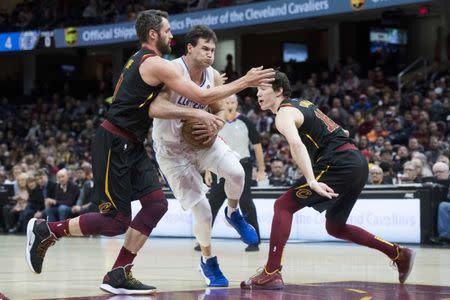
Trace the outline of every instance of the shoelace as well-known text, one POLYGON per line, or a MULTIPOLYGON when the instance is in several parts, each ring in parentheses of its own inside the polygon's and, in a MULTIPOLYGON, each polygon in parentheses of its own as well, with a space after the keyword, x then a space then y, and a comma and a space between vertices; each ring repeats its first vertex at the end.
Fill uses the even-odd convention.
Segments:
POLYGON ((140 281, 133 277, 132 272, 130 271, 128 272, 126 272, 126 278, 129 283, 133 285, 141 286, 143 285, 140 281))
POLYGON ((398 270, 398 262, 401 258, 401 251, 400 247, 397 247, 397 256, 393 259, 391 260, 390 265, 393 269, 398 270))
POLYGON ((257 276, 258 276, 265 271, 265 267, 260 267, 256 270, 256 274, 252 275, 251 278, 252 279, 256 277, 257 276))
POLYGON ((49 236, 49 237, 43 240, 39 245, 37 249, 37 256, 41 258, 44 258, 47 250, 48 250, 49 247, 55 244, 55 241, 53 237, 51 236, 49 236))

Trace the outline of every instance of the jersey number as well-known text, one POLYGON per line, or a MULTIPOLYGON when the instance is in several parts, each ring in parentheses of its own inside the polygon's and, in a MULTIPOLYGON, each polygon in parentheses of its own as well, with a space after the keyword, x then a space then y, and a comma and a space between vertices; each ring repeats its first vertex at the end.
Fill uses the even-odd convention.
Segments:
POLYGON ((114 102, 118 91, 123 81, 124 77, 123 72, 120 76, 120 77, 116 85, 112 99, 112 102, 114 102))
POLYGON ((332 120, 322 112, 318 109, 317 109, 314 111, 316 116, 317 117, 322 120, 327 127, 327 129, 330 133, 336 130, 339 126, 332 120))

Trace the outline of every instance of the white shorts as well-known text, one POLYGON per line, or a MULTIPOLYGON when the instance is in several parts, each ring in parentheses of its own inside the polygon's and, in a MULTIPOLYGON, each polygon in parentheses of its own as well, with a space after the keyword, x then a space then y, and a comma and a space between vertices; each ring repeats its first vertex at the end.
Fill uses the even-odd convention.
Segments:
POLYGON ((156 159, 163 174, 175 196, 179 200, 181 205, 184 210, 190 209, 200 201, 206 198, 206 193, 209 188, 203 183, 203 179, 200 173, 201 171, 208 170, 218 175, 219 178, 223 176, 224 170, 231 165, 240 165, 240 156, 235 152, 221 139, 217 138, 213 145, 209 149, 196 150, 184 143, 178 144, 165 143, 160 141, 154 143, 156 159))

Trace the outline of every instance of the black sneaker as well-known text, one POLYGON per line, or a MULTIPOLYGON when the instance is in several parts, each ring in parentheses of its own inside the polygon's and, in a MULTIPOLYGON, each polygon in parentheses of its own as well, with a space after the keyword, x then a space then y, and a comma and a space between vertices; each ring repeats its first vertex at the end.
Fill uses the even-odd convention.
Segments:
POLYGON ((39 219, 33 218, 28 222, 27 229, 27 234, 26 257, 28 265, 32 272, 39 274, 41 273, 43 261, 46 253, 47 249, 55 243, 57 239, 55 235, 51 232, 46 221, 43 219, 39 219))
POLYGON ((254 252, 259 251, 259 245, 257 244, 250 244, 252 245, 248 245, 245 249, 245 252, 254 252))
POLYGON ((151 286, 143 284, 138 280, 134 278, 132 274, 131 269, 133 265, 130 264, 124 267, 118 267, 114 269, 107 273, 104 277, 103 282, 100 286, 100 289, 113 294, 120 295, 127 295, 138 294, 143 295, 148 294, 152 294, 156 292, 156 287, 151 286))

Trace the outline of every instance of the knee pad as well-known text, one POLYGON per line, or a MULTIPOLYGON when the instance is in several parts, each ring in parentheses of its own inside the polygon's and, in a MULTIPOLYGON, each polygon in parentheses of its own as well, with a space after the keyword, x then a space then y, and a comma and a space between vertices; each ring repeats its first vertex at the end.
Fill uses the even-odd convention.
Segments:
POLYGON ((81 231, 84 235, 96 235, 98 234, 106 236, 116 236, 122 234, 124 234, 127 230, 131 221, 131 215, 126 215, 120 212, 118 212, 115 216, 100 214, 102 213, 88 213, 80 215, 79 220, 79 224, 81 231))
POLYGON ((212 216, 211 209, 208 200, 205 198, 198 203, 192 208, 192 212, 194 217, 194 232, 198 242, 201 246, 206 247, 211 245, 211 238, 212 216))
POLYGON ((227 170, 224 172, 223 176, 225 180, 224 189, 226 194, 229 199, 239 200, 243 191, 245 182, 245 173, 242 166, 239 162, 238 164, 234 164, 227 166, 227 170))
POLYGON ((156 226, 159 221, 168 210, 168 203, 162 189, 157 190, 143 196, 140 200, 142 207, 131 223, 130 227, 134 229, 147 236, 149 236, 154 227, 156 226))

